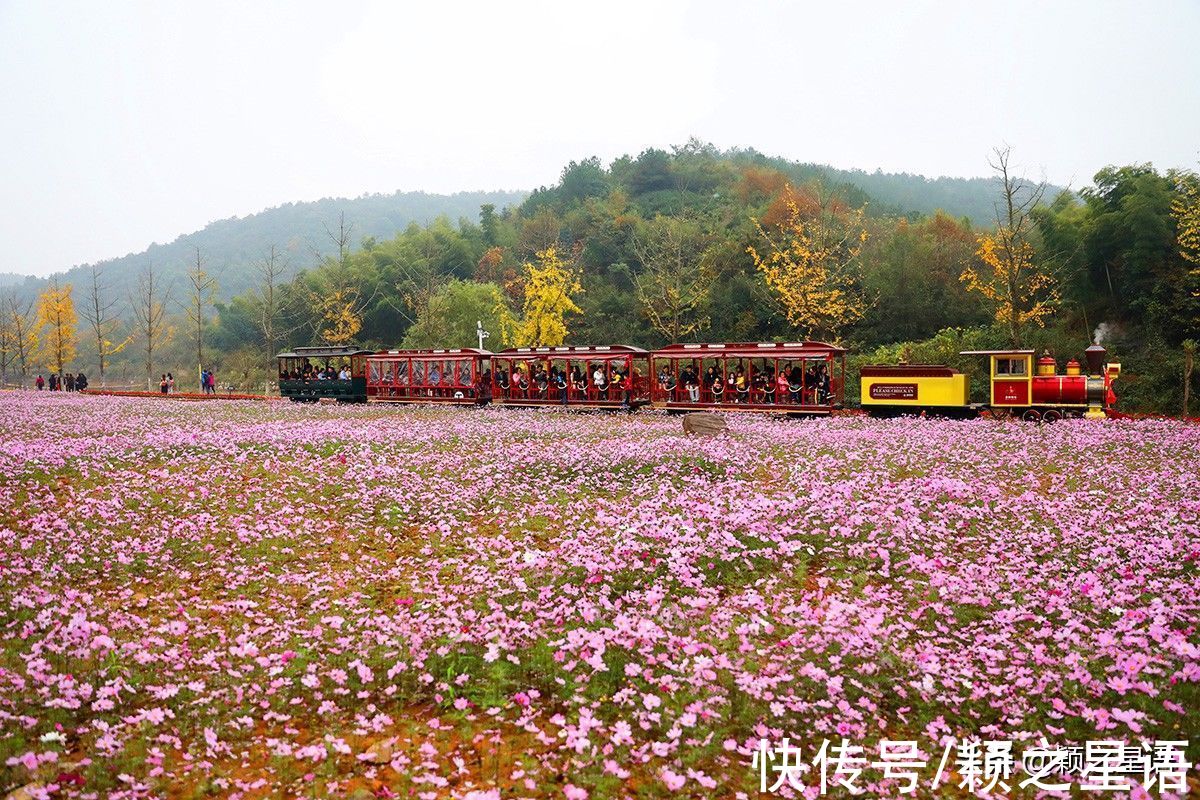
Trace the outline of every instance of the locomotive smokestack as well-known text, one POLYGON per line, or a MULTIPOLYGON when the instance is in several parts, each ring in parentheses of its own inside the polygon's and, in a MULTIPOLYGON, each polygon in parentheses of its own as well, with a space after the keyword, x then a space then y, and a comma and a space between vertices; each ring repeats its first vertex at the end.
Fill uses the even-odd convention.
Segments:
POLYGON ((1091 346, 1085 350, 1085 357, 1089 376, 1102 376, 1107 353, 1106 348, 1097 343, 1091 346))

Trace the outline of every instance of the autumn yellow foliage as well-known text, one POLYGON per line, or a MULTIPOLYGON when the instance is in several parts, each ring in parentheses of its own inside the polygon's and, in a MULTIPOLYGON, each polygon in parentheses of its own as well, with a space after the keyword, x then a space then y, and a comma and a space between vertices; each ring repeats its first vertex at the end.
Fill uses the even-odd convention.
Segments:
POLYGON ((343 287, 334 289, 316 297, 315 301, 321 322, 320 336, 330 346, 343 346, 349 344, 362 328, 362 320, 358 305, 359 294, 356 289, 343 287))
POLYGON ((864 210, 817 204, 801 204, 796 193, 788 186, 783 197, 785 210, 780 221, 766 227, 757 219, 753 220, 766 249, 762 252, 752 245, 746 249, 768 287, 777 298, 788 321, 809 336, 826 335, 835 340, 843 327, 862 318, 867 305, 860 288, 857 259, 867 236, 864 220, 864 210))
POLYGON ((42 347, 40 361, 49 369, 53 369, 60 375, 75 357, 77 350, 77 338, 76 327, 78 320, 73 300, 71 284, 61 284, 55 279, 39 297, 37 309, 37 327, 44 332, 40 337, 42 347))
POLYGON ((556 247, 550 246, 536 253, 536 263, 524 263, 524 298, 521 320, 508 322, 512 329, 509 337, 518 346, 558 346, 564 343, 569 332, 566 322, 566 315, 583 313, 573 298, 583 291, 575 268, 559 256, 556 247))
POLYGON ((1180 182, 1178 194, 1172 203, 1172 214, 1177 224, 1177 243, 1180 255, 1184 259, 1197 266, 1192 271, 1192 275, 1200 278, 1200 177, 1188 172, 1185 178, 1180 182))
POLYGON ((1051 272, 1041 268, 1035 263, 1033 246, 1001 226, 995 235, 984 234, 978 238, 978 265, 968 266, 959 277, 968 290, 981 294, 993 309, 996 321, 1007 327, 1014 346, 1020 345, 1022 327, 1030 322, 1042 328, 1061 300, 1057 283, 1051 272))

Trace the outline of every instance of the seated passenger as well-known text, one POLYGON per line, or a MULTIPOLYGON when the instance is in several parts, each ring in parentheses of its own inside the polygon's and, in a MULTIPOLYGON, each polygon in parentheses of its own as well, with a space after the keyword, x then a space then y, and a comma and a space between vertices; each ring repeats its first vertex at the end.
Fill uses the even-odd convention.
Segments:
POLYGON ((678 382, 674 375, 665 367, 659 372, 658 381, 658 385, 659 389, 665 396, 668 402, 676 400, 677 388, 678 382))
POLYGON ((698 403, 700 399, 700 383, 696 371, 690 366, 686 368, 686 378, 682 380, 687 391, 690 402, 694 403, 698 403))
POLYGON ((798 404, 802 403, 803 399, 802 394, 805 387, 804 382, 804 372, 801 367, 797 365, 793 365, 789 375, 789 390, 792 403, 798 404))
POLYGON ((725 389, 724 381, 721 375, 714 366, 710 371, 711 379, 710 377, 709 389, 713 396, 713 401, 716 402, 721 399, 725 389))

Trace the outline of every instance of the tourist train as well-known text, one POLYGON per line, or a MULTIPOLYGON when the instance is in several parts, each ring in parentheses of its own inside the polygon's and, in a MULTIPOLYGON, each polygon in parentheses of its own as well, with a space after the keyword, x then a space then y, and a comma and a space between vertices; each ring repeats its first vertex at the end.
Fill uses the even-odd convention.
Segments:
MULTIPOLYGON (((390 404, 494 405, 526 407, 555 406, 582 409, 634 410, 648 406, 673 412, 716 410, 824 417, 844 407, 847 349, 822 341, 775 343, 679 343, 652 351, 625 345, 522 347, 493 352, 478 348, 365 350, 351 347, 301 347, 278 355, 280 393, 295 402, 312 402, 328 397, 339 402, 390 404)), ((1069 360, 1059 375, 1056 361, 1047 354, 1035 361, 1034 350, 965 351, 961 354, 987 358, 990 390, 987 402, 971 402, 968 376, 947 366, 923 364, 868 365, 860 368, 860 405, 869 415, 882 417, 915 414, 971 418, 986 410, 994 416, 1015 416, 1027 421, 1052 421, 1071 416, 1104 417, 1115 409, 1113 382, 1120 374, 1120 364, 1106 362, 1107 351, 1097 343, 1085 350, 1086 375, 1079 361, 1069 360)))

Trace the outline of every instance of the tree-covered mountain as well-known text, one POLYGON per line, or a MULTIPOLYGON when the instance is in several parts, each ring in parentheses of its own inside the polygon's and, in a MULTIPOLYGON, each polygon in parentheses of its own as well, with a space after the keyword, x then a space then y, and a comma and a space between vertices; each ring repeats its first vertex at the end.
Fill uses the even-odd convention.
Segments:
MULTIPOLYGON (((199 231, 185 234, 166 244, 153 244, 144 251, 98 262, 109 290, 122 297, 133 289, 137 274, 151 261, 167 285, 182 288, 186 267, 195 261, 197 247, 206 270, 218 279, 218 297, 227 298, 245 292, 254 280, 253 264, 262 258, 273 244, 296 270, 311 266, 338 249, 327 231, 336 231, 343 214, 356 247, 364 239, 389 239, 412 224, 425 225, 440 217, 476 219, 482 204, 493 204, 499 209, 522 202, 528 191, 474 191, 443 195, 415 192, 364 195, 356 198, 327 198, 315 201, 289 203, 244 217, 232 217, 210 223, 199 231)), ((21 276, 0 276, 0 285, 20 285, 23 293, 39 292, 46 280, 21 276)), ((80 288, 89 281, 90 263, 67 269, 61 280, 80 288)))
MULTIPOLYGON (((137 273, 151 260, 169 285, 182 285, 186 267, 195 260, 197 247, 207 270, 218 277, 218 295, 224 299, 243 292, 254 282, 252 265, 273 245, 284 253, 293 269, 309 267, 337 249, 328 231, 336 228, 342 214, 351 227, 355 247, 364 239, 389 239, 412 224, 426 225, 438 217, 477 219, 481 205, 491 204, 498 210, 524 202, 529 191, 479 191, 442 195, 419 192, 402 192, 289 203, 251 215, 220 220, 165 244, 156 243, 141 252, 95 262, 102 269, 111 288, 122 295, 131 290, 137 273)), ((968 218, 975 226, 988 226, 994 221, 995 184, 991 178, 927 178, 919 175, 848 170, 766 156, 753 150, 735 150, 722 154, 729 163, 742 166, 756 165, 781 172, 799 185, 814 181, 842 187, 852 201, 869 202, 870 213, 919 217, 940 210, 956 218, 968 218)), ((690 185, 655 174, 655 157, 639 159, 633 186, 645 189, 643 203, 647 211, 670 211, 705 188, 703 181, 690 185)), ((45 280, 15 274, 0 275, 0 286, 19 286, 26 295, 42 290, 45 280)), ((78 286, 85 283, 91 263, 66 269, 63 281, 78 286)), ((634 159, 625 156, 613 162, 614 171, 635 163, 634 159)), ((586 187, 574 186, 566 190, 587 192, 586 187)), ((1050 197, 1060 191, 1051 186, 1050 197)))
MULTIPOLYGON (((943 177, 931 178, 905 173, 866 172, 859 170, 841 170, 829 167, 818 167, 833 181, 857 186, 892 213, 930 215, 940 210, 956 217, 969 219, 973 226, 983 228, 995 224, 996 182, 994 178, 961 178, 943 177)), ((1066 190, 1062 187, 1047 185, 1045 193, 1047 197, 1054 197, 1066 190)))
MULTIPOLYGON (((860 363, 930 360, 969 370, 977 366, 958 351, 1013 346, 1048 349, 1062 360, 1079 355, 1103 330, 1113 356, 1125 363, 1121 393, 1131 408, 1178 410, 1200 320, 1200 183, 1192 172, 1137 165, 1104 168, 1078 194, 1031 183, 1007 168, 1007 149, 991 154, 1002 169, 995 179, 957 180, 849 172, 766 156, 751 150, 724 151, 695 140, 668 150, 650 149, 606 163, 595 157, 567 163, 556 183, 521 194, 401 195, 289 205, 241 220, 225 220, 166 246, 104 264, 103 292, 92 292, 90 269, 68 274, 80 316, 80 338, 53 358, 24 346, 35 312, 0 290, 0 366, 27 378, 32 365, 82 364, 97 378, 102 361, 112 381, 151 383, 161 372, 212 366, 239 386, 262 386, 272 376, 274 355, 282 348, 321 342, 374 348, 472 345, 477 322, 486 322, 490 346, 622 343, 652 348, 674 341, 775 341, 807 337, 842 342, 853 352, 851 374, 860 363), (154 262, 155 291, 127 292, 154 262), (198 247, 204 270, 186 279, 198 247), (168 302, 162 283, 172 277, 177 291, 168 302), (98 293, 111 313, 96 315, 98 293), (431 222, 409 222, 419 212, 431 222)), ((38 328, 58 330, 45 321, 69 296, 61 276, 38 300, 38 328)))

